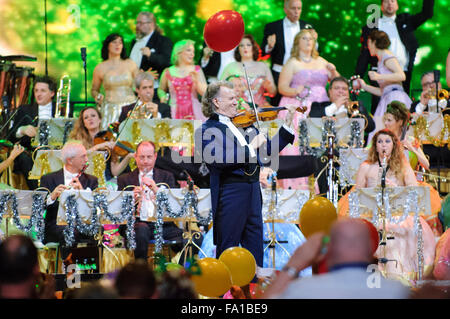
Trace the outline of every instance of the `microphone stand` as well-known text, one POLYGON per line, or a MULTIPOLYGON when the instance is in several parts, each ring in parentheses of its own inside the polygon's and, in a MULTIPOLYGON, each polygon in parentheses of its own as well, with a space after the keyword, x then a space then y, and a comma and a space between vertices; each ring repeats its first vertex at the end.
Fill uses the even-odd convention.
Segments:
POLYGON ((327 134, 328 142, 328 172, 327 176, 328 184, 327 198, 332 202, 335 207, 337 207, 338 202, 338 198, 337 194, 338 186, 334 179, 334 168, 333 164, 334 142, 335 136, 332 134, 327 134))
POLYGON ((84 76, 85 96, 85 107, 87 107, 87 68, 86 57, 87 59, 86 49, 87 48, 83 47, 81 49, 80 47, 82 62, 83 60, 84 76))

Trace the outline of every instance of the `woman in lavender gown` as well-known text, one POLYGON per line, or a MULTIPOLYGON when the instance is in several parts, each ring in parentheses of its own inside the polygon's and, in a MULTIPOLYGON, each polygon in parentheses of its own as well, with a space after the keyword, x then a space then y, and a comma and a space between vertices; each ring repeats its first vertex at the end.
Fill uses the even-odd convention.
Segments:
MULTIPOLYGON (((316 41, 311 31, 307 29, 303 29, 295 36, 291 56, 282 69, 280 76, 278 85, 280 94, 283 96, 280 102, 279 106, 290 105, 306 106, 307 110, 304 114, 297 113, 294 120, 297 125, 299 120, 306 117, 309 113, 312 102, 324 102, 329 100, 326 90, 326 86, 328 81, 339 75, 334 65, 320 56, 316 50, 316 41)), ((297 178, 293 179, 285 179, 280 181, 280 186, 284 188, 301 189, 308 189, 307 178, 297 178)), ((298 130, 296 128, 294 144, 286 147, 280 154, 283 155, 299 155, 298 136, 298 130)), ((286 111, 281 111, 278 118, 284 118, 286 115, 286 111)))
MULTIPOLYGON (((383 115, 385 114, 388 104, 395 100, 404 103, 408 110, 412 102, 408 95, 404 90, 402 84, 406 77, 395 55, 388 49, 390 42, 388 35, 384 31, 373 30, 368 38, 368 46, 370 54, 378 58, 377 72, 369 70, 368 75, 371 80, 379 82, 379 88, 366 84, 364 80, 358 79, 361 89, 381 97, 374 114, 374 118, 377 127, 373 132, 377 131, 383 127, 383 115)), ((370 142, 373 134, 368 136, 370 142)))

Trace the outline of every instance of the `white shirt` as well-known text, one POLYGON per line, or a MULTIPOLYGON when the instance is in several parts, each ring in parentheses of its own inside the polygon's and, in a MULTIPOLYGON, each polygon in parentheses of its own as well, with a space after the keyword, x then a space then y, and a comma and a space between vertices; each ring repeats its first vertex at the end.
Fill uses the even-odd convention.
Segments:
POLYGON ((406 71, 409 63, 409 57, 407 51, 400 38, 395 21, 396 17, 395 15, 391 17, 384 16, 379 20, 379 24, 378 26, 379 30, 386 32, 389 37, 391 44, 389 50, 393 52, 403 70, 406 71))
POLYGON ((150 34, 140 39, 136 39, 136 41, 131 51, 130 55, 130 59, 132 59, 136 64, 139 69, 142 61, 142 59, 143 55, 141 51, 141 49, 145 47, 151 36, 152 36, 153 32, 150 33, 150 34))
POLYGON ((247 143, 246 139, 245 138, 242 134, 232 122, 229 118, 218 113, 219 117, 219 121, 224 124, 230 129, 233 134, 237 139, 241 147, 248 147, 250 154, 251 157, 256 157, 256 153, 253 147, 247 143))
POLYGON ((236 61, 234 57, 234 51, 235 51, 234 49, 229 51, 223 52, 220 53, 221 58, 221 62, 219 70, 217 76, 218 79, 220 79, 225 68, 229 63, 234 62, 236 61))
MULTIPOLYGON (((43 120, 47 120, 51 118, 52 118, 52 102, 51 102, 46 105, 40 106, 42 105, 38 105, 38 118, 43 120)), ((24 131, 25 126, 21 126, 17 131, 16 134, 16 138, 20 138, 24 136, 25 135, 23 131, 24 131)))
POLYGON ((286 16, 283 20, 284 40, 285 48, 285 52, 283 62, 283 66, 287 61, 290 57, 294 39, 297 33, 300 32, 300 25, 298 20, 294 23, 292 23, 286 16))
MULTIPOLYGON (((72 173, 67 170, 65 166, 63 168, 64 180, 64 184, 65 186, 69 186, 73 179, 77 177, 79 173, 72 173)), ((54 200, 52 200, 50 194, 49 194, 47 198, 47 205, 51 205, 52 204, 56 201, 54 200)), ((85 190, 90 190, 90 188, 86 188, 85 190)))
POLYGON ((139 184, 142 185, 142 179, 144 176, 148 178, 153 179, 153 168, 152 170, 148 172, 145 174, 143 174, 145 173, 140 171, 139 174, 139 184))
POLYGON ((326 107, 325 108, 325 112, 326 116, 330 117, 340 115, 346 115, 347 111, 347 109, 346 108, 341 106, 341 107, 337 108, 339 107, 334 103, 333 103, 326 107))

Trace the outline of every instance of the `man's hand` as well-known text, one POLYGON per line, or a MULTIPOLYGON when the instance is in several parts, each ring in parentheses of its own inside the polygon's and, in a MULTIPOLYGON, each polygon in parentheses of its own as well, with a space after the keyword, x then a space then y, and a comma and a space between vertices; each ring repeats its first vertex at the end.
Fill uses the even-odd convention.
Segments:
POLYGON ((425 106, 428 106, 429 100, 429 96, 430 96, 429 92, 425 91, 422 91, 420 98, 420 103, 425 106))
POLYGON ((337 110, 339 110, 342 106, 346 107, 345 106, 349 100, 350 99, 346 96, 341 96, 337 98, 335 102, 336 106, 337 106, 337 110))
POLYGON ((78 178, 73 178, 69 185, 71 187, 74 189, 81 190, 83 190, 83 188, 78 178))
POLYGON ((68 187, 62 184, 61 184, 57 186, 51 194, 50 196, 52 201, 56 201, 60 196, 63 191, 67 189, 68 189, 68 187))
MULTIPOLYGON (((146 71, 145 72, 146 72, 152 75, 155 80, 159 78, 159 75, 157 71, 152 69, 153 68, 150 68, 146 71)), ((142 68, 140 71, 144 72, 145 71, 142 68)))
POLYGON ((269 50, 272 50, 274 47, 276 43, 276 34, 271 34, 273 35, 268 36, 268 38, 267 38, 269 50))
POLYGON ((311 265, 319 260, 321 256, 322 240, 324 235, 321 231, 310 236, 306 242, 295 250, 293 254, 286 265, 294 268, 298 271, 300 271, 311 265))
POLYGON ((23 134, 28 136, 31 137, 35 137, 37 133, 37 127, 35 127, 31 125, 27 125, 23 130, 23 134))
POLYGON ((151 51, 149 47, 143 47, 142 49, 141 47, 141 51, 142 55, 147 56, 149 58, 151 55, 151 51))
POLYGON ((24 151, 24 147, 19 144, 15 144, 9 156, 13 161, 17 156, 18 156, 24 151))
POLYGON ((146 185, 148 187, 156 194, 156 193, 158 190, 158 188, 154 180, 148 177, 144 176, 142 179, 142 184, 146 185))
POLYGON ((212 49, 207 46, 203 49, 203 59, 205 60, 209 60, 209 59, 212 55, 215 52, 212 49))
POLYGON ((262 146, 263 144, 267 142, 266 136, 262 133, 259 133, 251 142, 250 144, 255 150, 262 146))

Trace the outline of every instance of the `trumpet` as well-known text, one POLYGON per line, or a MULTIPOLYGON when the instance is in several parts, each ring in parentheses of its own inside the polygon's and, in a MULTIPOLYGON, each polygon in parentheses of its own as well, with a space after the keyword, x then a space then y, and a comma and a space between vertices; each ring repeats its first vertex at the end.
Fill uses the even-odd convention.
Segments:
POLYGON ((153 113, 148 105, 148 103, 143 103, 139 105, 133 110, 128 113, 128 117, 131 119, 148 119, 153 118, 153 113))
POLYGON ((55 118, 69 118, 70 104, 71 81, 71 80, 69 76, 67 75, 63 75, 60 79, 60 84, 59 88, 57 92, 55 116, 55 118))
POLYGON ((447 90, 443 89, 441 89, 440 91, 439 89, 438 96, 438 100, 448 100, 449 98, 449 92, 447 90))
POLYGON ((348 101, 346 104, 346 106, 348 113, 352 115, 356 115, 359 114, 359 102, 357 101, 348 101))

